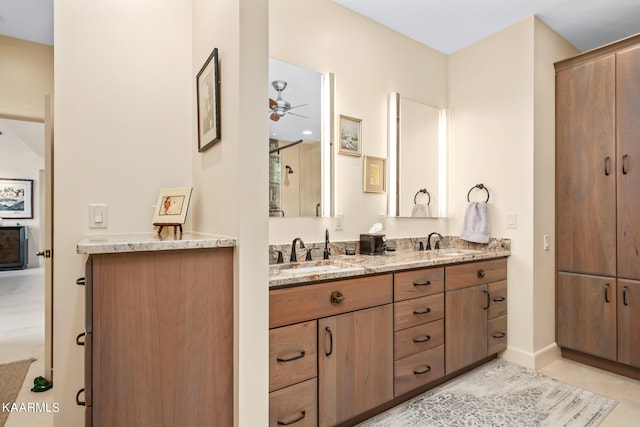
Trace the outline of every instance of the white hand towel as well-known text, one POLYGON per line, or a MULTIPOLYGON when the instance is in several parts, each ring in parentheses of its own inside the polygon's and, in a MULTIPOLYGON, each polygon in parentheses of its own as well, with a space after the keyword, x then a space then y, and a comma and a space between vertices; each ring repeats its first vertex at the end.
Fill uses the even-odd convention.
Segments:
POLYGON ((466 211, 463 227, 460 238, 470 242, 487 244, 489 241, 489 222, 488 211, 486 202, 471 202, 466 211))
POLYGON ((414 217, 429 217, 431 216, 430 212, 430 208, 429 205, 425 204, 414 204, 412 209, 412 213, 411 216, 414 217))

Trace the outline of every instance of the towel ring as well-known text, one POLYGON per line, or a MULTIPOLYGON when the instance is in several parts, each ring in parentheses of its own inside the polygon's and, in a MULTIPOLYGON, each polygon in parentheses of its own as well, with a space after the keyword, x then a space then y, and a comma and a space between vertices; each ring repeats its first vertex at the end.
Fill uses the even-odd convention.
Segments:
POLYGON ((467 197, 468 202, 470 202, 470 195, 473 190, 474 189, 485 190, 487 194, 487 197, 485 202, 488 202, 490 197, 490 194, 488 188, 486 187, 481 183, 472 187, 469 191, 467 197))
POLYGON ((425 189, 420 189, 414 196, 414 205, 417 204, 417 196, 421 193, 423 193, 427 195, 428 196, 428 200, 427 205, 430 205, 430 199, 431 201, 430 193, 425 189))

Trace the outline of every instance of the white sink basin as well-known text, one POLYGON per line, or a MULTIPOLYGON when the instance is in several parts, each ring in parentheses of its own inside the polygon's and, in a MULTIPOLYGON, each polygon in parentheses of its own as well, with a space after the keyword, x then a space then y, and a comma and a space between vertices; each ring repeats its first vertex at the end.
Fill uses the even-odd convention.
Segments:
POLYGON ((290 274, 302 274, 317 273, 326 272, 332 270, 336 270, 342 268, 335 265, 328 264, 326 265, 320 265, 308 267, 296 268, 287 268, 279 270, 281 273, 290 274))
POLYGON ((464 249, 450 248, 448 249, 444 249, 436 250, 436 255, 441 256, 448 256, 452 257, 465 255, 481 253, 482 251, 475 250, 469 249, 464 249))

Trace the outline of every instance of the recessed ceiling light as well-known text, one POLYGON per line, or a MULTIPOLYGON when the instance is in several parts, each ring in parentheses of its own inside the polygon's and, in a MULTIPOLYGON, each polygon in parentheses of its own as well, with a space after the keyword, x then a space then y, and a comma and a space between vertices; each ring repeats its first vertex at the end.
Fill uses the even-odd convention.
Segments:
POLYGON ((311 135, 313 132, 310 130, 305 130, 301 132, 305 135, 311 135))

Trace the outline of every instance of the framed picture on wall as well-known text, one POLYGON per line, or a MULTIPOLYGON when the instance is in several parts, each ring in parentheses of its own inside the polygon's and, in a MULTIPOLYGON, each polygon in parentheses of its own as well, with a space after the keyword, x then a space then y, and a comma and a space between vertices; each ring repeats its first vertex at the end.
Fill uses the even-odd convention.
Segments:
POLYGON ((369 156, 364 156, 363 190, 364 192, 375 193, 381 193, 385 192, 385 160, 387 159, 369 156))
POLYGON ((361 131, 362 120, 356 118, 340 115, 339 118, 339 136, 340 140, 338 153, 356 156, 360 156, 362 147, 362 129, 361 131))
POLYGON ((212 52, 197 75, 196 80, 197 107, 198 129, 198 151, 202 152, 221 139, 220 122, 220 84, 218 66, 218 51, 216 47, 212 52))
POLYGON ((29 219, 33 218, 33 180, 27 179, 0 178, 0 218, 7 219, 29 219))

